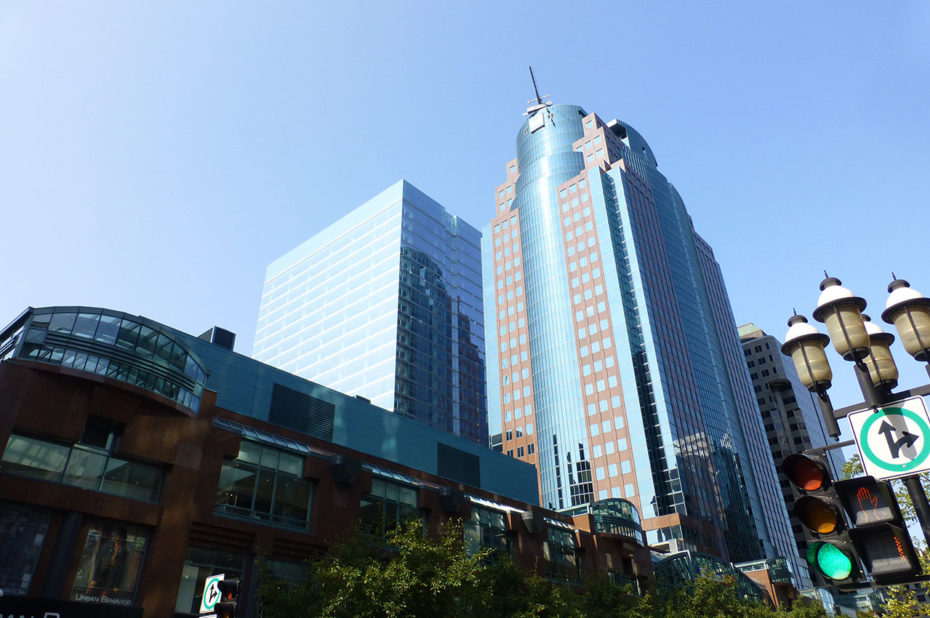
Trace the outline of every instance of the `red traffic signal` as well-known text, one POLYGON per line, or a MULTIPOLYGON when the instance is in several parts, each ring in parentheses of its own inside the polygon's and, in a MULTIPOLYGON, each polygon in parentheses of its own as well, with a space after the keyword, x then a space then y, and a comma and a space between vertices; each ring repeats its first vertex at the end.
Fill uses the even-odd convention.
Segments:
POLYGON ((237 604, 240 588, 240 583, 238 579, 229 579, 218 582, 218 586, 220 593, 220 599, 214 607, 217 618, 236 618, 237 610, 237 604))
POLYGON ((781 469, 795 487, 803 493, 820 491, 829 487, 831 483, 831 474, 822 460, 799 453, 795 453, 787 456, 782 462, 781 469))

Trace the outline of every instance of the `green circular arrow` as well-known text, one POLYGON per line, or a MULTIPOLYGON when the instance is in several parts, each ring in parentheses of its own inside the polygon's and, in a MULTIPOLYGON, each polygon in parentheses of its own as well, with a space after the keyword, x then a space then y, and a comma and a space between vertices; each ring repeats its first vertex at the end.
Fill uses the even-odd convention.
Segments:
POLYGON ((882 414, 871 414, 860 429, 859 441, 864 455, 873 463, 880 468, 893 472, 906 472, 919 466, 925 461, 930 453, 930 442, 927 438, 930 434, 930 425, 918 414, 906 408, 895 407, 882 409, 882 414), (902 416, 916 423, 924 440, 924 444, 921 450, 915 458, 909 462, 900 464, 888 463, 878 457, 869 446, 867 438, 870 427, 881 418, 893 415, 902 416))

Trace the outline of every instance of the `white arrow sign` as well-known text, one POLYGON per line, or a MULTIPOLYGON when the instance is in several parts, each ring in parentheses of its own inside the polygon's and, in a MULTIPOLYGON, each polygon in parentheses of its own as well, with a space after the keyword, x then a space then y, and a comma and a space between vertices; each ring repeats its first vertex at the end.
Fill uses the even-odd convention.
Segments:
POLYGON ((865 473, 877 479, 889 479, 910 476, 930 469, 930 416, 921 396, 887 404, 875 410, 869 409, 853 412, 848 415, 854 438, 859 448, 861 459, 865 473))
POLYGON ((225 574, 216 574, 210 576, 206 579, 199 613, 203 614, 213 612, 216 604, 221 599, 221 592, 219 588, 219 582, 225 580, 225 574))

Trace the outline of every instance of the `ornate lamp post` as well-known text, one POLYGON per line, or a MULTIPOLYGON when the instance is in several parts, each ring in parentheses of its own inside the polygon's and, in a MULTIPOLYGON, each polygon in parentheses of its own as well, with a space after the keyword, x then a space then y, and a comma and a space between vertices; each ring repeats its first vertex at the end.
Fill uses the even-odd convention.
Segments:
MULTIPOLYGON (((885 332, 862 313, 867 303, 842 285, 839 279, 827 276, 820 284, 821 293, 813 317, 827 326, 829 337, 818 332, 803 316, 795 315, 788 320, 789 329, 781 352, 791 356, 803 384, 812 392, 817 393, 828 434, 836 441, 841 433, 836 420, 864 407, 876 409, 888 403, 914 396, 930 395, 930 383, 897 393, 891 392, 898 385, 898 370, 890 349, 894 336, 885 332), (864 402, 834 411, 827 390, 831 387, 832 373, 825 351, 828 340, 844 360, 853 362, 864 402)), ((884 321, 894 325, 907 352, 919 361, 927 363, 927 370, 930 375, 930 301, 904 281, 895 279, 888 287, 890 295, 881 316, 884 321)), ((930 543, 930 506, 917 474, 903 478, 925 537, 930 543)))

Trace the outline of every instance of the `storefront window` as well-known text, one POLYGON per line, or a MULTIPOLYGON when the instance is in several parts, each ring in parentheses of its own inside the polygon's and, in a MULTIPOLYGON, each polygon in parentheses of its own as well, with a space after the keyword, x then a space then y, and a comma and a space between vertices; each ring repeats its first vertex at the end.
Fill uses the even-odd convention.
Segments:
POLYGON ((27 594, 40 553, 48 530, 50 519, 50 512, 43 509, 23 506, 11 503, 0 502, 0 593, 4 596, 22 596, 27 594))
POLYGON ((133 602, 144 559, 148 536, 147 532, 141 527, 114 522, 105 522, 92 525, 88 531, 80 559, 71 594, 71 600, 123 606, 130 606, 133 602))
POLYGON ((183 569, 175 611, 181 613, 198 613, 200 606, 205 582, 207 577, 214 574, 224 574, 227 579, 237 578, 242 579, 245 557, 240 554, 194 547, 190 547, 183 569))

